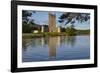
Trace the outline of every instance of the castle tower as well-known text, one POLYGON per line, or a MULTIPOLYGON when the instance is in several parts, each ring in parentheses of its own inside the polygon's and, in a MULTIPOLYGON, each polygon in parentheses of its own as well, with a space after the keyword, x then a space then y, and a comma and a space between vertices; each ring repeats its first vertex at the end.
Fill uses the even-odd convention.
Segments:
POLYGON ((49 23, 48 21, 49 25, 49 32, 56 32, 56 16, 50 12, 49 13, 49 23))

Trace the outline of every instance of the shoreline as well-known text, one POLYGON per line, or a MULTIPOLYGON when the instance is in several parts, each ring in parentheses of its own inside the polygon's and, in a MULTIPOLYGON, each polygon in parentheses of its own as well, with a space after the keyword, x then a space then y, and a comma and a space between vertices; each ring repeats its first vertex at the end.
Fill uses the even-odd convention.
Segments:
POLYGON ((91 35, 89 33, 87 34, 80 34, 68 35, 68 34, 64 32, 62 33, 22 33, 22 37, 24 38, 28 38, 29 36, 29 38, 40 37, 49 37, 62 36, 78 36, 87 35, 91 35))

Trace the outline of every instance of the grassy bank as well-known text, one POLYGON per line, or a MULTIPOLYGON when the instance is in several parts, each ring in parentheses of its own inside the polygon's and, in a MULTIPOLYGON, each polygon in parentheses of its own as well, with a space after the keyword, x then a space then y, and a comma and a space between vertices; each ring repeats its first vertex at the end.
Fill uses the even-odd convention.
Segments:
POLYGON ((35 37, 42 37, 55 36, 63 36, 67 35, 65 32, 61 33, 51 32, 53 33, 49 32, 46 32, 42 33, 23 33, 22 36, 23 38, 30 37, 30 38, 35 37))
POLYGON ((90 30, 77 30, 74 32, 78 35, 90 35, 90 30))
POLYGON ((23 38, 27 38, 27 37, 31 38, 36 37, 42 37, 55 36, 70 36, 81 35, 90 35, 90 31, 88 30, 77 30, 76 29, 75 34, 71 34, 71 35, 69 33, 63 32, 59 33, 55 32, 50 32, 38 33, 23 33, 22 36, 23 38))
POLYGON ((43 34, 39 34, 38 32, 38 34, 30 33, 23 33, 22 36, 23 38, 27 38, 27 37, 31 38, 36 37, 43 37, 43 34))

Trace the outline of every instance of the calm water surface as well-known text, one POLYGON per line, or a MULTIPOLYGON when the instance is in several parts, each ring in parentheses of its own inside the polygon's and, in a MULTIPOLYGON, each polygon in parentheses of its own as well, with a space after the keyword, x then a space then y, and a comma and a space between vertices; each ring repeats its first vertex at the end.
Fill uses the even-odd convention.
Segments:
POLYGON ((24 62, 28 62, 43 61, 47 61, 62 60, 70 60, 85 59, 89 59, 90 57, 90 36, 57 36, 55 37, 47 37, 31 38, 27 38, 23 39, 22 46, 23 46, 22 51, 22 61, 24 62))

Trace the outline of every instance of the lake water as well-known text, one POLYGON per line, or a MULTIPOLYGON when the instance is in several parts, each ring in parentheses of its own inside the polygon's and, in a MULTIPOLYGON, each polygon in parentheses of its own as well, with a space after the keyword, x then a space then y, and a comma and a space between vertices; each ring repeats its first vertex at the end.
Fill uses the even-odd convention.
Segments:
POLYGON ((44 61, 48 61, 63 60, 73 60, 86 59, 90 59, 90 36, 58 36, 54 37, 47 37, 31 38, 26 38, 22 40, 22 47, 23 45, 22 52, 22 61, 25 62, 29 62, 44 61))

